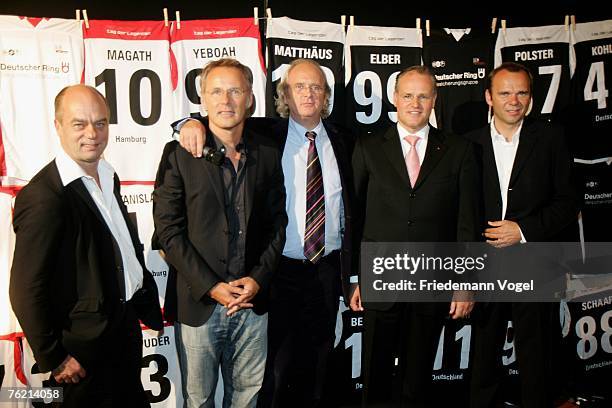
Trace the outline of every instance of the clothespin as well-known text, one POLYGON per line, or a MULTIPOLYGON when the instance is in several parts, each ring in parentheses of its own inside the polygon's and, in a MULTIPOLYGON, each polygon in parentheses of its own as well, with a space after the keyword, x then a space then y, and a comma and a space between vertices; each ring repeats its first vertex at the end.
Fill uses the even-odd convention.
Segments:
POLYGON ((341 15, 341 24, 343 29, 345 29, 346 23, 346 15, 341 15))
POLYGON ((564 25, 565 31, 568 31, 569 29, 569 15, 565 15, 564 21, 564 25))
POLYGON ((272 15, 271 8, 267 8, 266 10, 266 14, 268 19, 272 19, 272 15))
POLYGON ((85 24, 85 28, 88 29, 89 29, 89 22, 87 12, 87 10, 85 9, 82 10, 83 17, 85 24))
POLYGON ((354 16, 352 15, 351 14, 349 21, 350 21, 349 25, 350 23, 350 26, 354 26, 355 24, 354 16))
POLYGON ((75 12, 75 18, 78 23, 81 19, 81 11, 80 9, 76 9, 75 12))
POLYGON ((428 19, 427 18, 425 23, 426 29, 426 36, 429 37, 430 35, 430 20, 428 19))
POLYGON ((254 15, 254 25, 257 26, 259 25, 258 11, 258 7, 254 7, 253 9, 254 15))
POLYGON ((501 25, 502 31, 505 35, 506 32, 506 20, 504 19, 501 20, 501 25))
POLYGON ((574 15, 570 15, 570 23, 572 27, 573 31, 577 30, 576 29, 576 16, 574 15))
POLYGON ((180 30, 181 28, 180 11, 177 10, 175 13, 176 21, 177 25, 176 26, 177 30, 180 30))
POLYGON ((164 23, 165 27, 168 27, 169 23, 168 16, 168 10, 167 8, 163 8, 164 23))
POLYGON ((494 34, 496 30, 497 22, 497 17, 493 17, 492 19, 491 28, 491 33, 494 34))
POLYGON ((417 29, 421 29, 421 20, 420 18, 416 18, 416 27, 417 29))

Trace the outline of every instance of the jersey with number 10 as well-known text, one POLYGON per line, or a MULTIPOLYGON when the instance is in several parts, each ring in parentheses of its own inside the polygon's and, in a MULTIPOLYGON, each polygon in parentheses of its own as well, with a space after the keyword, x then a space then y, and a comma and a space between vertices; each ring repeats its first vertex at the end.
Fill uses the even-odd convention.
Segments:
POLYGON ((155 180, 156 169, 165 143, 171 140, 171 131, 168 124, 175 118, 172 103, 169 43, 169 32, 163 21, 115 21, 91 20, 89 29, 84 30, 85 54, 85 82, 96 87, 105 95, 110 108, 110 123, 108 147, 105 152, 105 157, 113 166, 123 181, 134 181, 141 182, 155 180))

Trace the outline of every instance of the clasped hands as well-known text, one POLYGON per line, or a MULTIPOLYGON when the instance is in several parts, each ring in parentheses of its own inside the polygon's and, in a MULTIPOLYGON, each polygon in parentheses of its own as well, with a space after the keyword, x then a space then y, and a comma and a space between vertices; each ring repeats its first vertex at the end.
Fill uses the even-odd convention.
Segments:
POLYGON ((252 277, 244 277, 228 283, 222 282, 217 283, 209 292, 209 296, 228 309, 226 315, 230 316, 242 309, 251 308, 253 307, 252 299, 254 298, 260 289, 259 285, 252 277))

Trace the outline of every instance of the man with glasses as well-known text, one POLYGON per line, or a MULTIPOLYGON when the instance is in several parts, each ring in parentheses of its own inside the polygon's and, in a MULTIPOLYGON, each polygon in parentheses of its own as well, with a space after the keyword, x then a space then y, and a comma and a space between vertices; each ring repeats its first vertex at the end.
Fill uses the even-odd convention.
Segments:
POLYGON ((246 128, 243 121, 253 112, 252 74, 249 68, 232 59, 222 59, 206 65, 201 74, 202 106, 208 113, 209 147, 225 150, 225 160, 218 164, 195 158, 172 141, 166 146, 159 167, 154 194, 154 218, 157 238, 175 275, 170 277, 167 292, 166 313, 176 318, 175 326, 184 395, 187 407, 213 407, 219 366, 223 376, 224 390, 223 407, 255 407, 263 379, 267 350, 267 317, 263 305, 272 276, 277 268, 284 243, 287 221, 280 154, 273 141, 246 128))
MULTIPOLYGON (((352 181, 350 159, 353 138, 348 132, 324 119, 329 115, 330 88, 319 64, 312 60, 299 59, 292 62, 278 86, 277 111, 283 120, 255 118, 247 122, 247 128, 260 129, 273 135, 281 152, 287 199, 286 211, 288 215, 287 238, 279 269, 271 283, 269 305, 269 353, 263 389, 259 401, 260 407, 315 407, 321 404, 328 358, 333 347, 340 293, 348 300, 350 293, 351 249, 351 219, 352 181)), ((181 144, 196 156, 201 154, 205 135, 203 124, 206 120, 189 120, 180 130, 181 144)))

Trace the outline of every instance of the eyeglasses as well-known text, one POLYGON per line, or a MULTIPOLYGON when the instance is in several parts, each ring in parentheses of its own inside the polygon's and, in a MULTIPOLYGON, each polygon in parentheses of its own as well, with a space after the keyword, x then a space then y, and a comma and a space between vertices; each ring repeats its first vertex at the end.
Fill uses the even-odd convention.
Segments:
POLYGON ((417 95, 417 96, 410 94, 406 94, 401 96, 402 101, 407 103, 411 103, 412 102, 416 99, 419 103, 424 103, 429 101, 433 99, 433 96, 429 95, 417 95))
POLYGON ((307 85, 303 83, 297 83, 292 86, 295 92, 299 94, 303 94, 304 93, 308 90, 313 94, 320 94, 324 92, 324 88, 322 86, 314 84, 308 85, 307 85))
POLYGON ((227 94, 230 98, 235 99, 237 99, 243 96, 246 92, 246 91, 240 88, 230 88, 226 90, 225 90, 221 88, 214 88, 211 90, 206 92, 212 97, 215 98, 220 98, 227 94))

